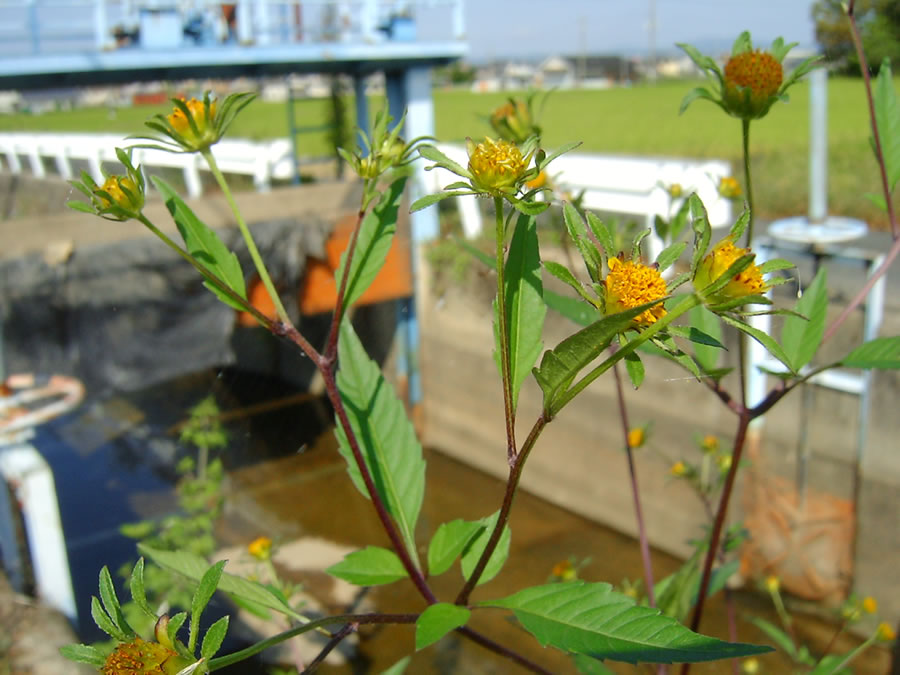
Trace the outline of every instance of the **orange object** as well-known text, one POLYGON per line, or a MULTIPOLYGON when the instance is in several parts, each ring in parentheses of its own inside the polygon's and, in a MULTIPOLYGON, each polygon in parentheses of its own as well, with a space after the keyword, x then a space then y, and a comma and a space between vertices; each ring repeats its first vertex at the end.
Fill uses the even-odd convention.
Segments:
MULTIPOLYGON (((247 291, 247 298, 250 302, 250 304, 270 319, 274 319, 277 315, 275 306, 264 285, 258 276, 255 276, 253 280, 250 284, 247 291)), ((258 325, 257 319, 251 314, 243 311, 238 313, 238 323, 242 326, 253 326, 258 325)))
MULTIPOLYGON (((301 313, 307 315, 333 311, 337 300, 337 286, 335 275, 342 254, 349 244, 356 221, 356 215, 351 215, 341 220, 326 243, 326 260, 311 257, 307 259, 306 271, 298 297, 301 313)), ((359 299, 356 304, 370 304, 387 300, 412 296, 412 277, 410 265, 410 252, 408 239, 395 235, 384 265, 372 283, 359 299)))

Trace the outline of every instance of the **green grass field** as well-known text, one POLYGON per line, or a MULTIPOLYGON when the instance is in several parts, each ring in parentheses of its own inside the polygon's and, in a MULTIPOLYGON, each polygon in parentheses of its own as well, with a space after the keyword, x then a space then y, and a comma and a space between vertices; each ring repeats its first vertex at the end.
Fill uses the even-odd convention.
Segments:
MULTIPOLYGON (((541 118, 547 147, 579 139, 585 152, 697 158, 719 158, 731 161, 736 172, 741 167, 740 123, 706 101, 696 101, 684 115, 678 116, 679 103, 693 83, 669 81, 657 85, 603 90, 571 90, 554 92, 547 97, 541 118)), ((807 208, 808 162, 808 92, 805 83, 793 87, 789 104, 776 104, 767 118, 752 124, 751 141, 759 215, 765 219, 805 213, 807 208)), ((863 194, 878 191, 878 172, 869 145, 868 119, 861 80, 832 79, 829 84, 829 210, 833 213, 858 217, 884 228, 886 218, 863 194)), ((0 131, 21 130, 46 131, 98 131, 141 133, 143 120, 164 108, 143 107, 112 110, 88 109, 31 116, 27 115, 0 116, 0 131)), ((506 94, 477 94, 456 90, 435 92, 436 132, 441 140, 460 141, 467 136, 478 137, 491 132, 484 118, 505 99, 506 94)), ((234 124, 232 135, 260 139, 288 135, 287 106, 254 102, 234 124)), ((298 125, 322 124, 328 117, 328 100, 303 100, 296 105, 298 125)), ((311 155, 329 154, 324 134, 312 134, 301 137, 301 153, 311 155)), ((372 100, 370 108, 381 104, 372 100)))

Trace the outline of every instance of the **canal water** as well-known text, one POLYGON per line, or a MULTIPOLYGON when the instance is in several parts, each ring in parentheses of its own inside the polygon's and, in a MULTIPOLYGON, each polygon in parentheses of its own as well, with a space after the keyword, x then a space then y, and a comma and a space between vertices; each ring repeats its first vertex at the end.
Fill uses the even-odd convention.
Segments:
MULTIPOLYGON (((311 614, 345 612, 349 603, 359 610, 421 611, 425 605, 410 584, 401 582, 360 595, 343 587, 322 571, 348 551, 370 544, 388 545, 370 504, 352 486, 328 425, 331 413, 321 400, 296 402, 296 389, 275 379, 227 369, 194 374, 134 393, 115 394, 85 402, 77 411, 39 429, 35 441, 54 471, 79 613, 78 631, 85 642, 104 638, 90 620, 90 596, 97 594, 97 574, 104 563, 113 571, 136 556, 134 541, 119 534, 121 524, 172 514, 175 504, 176 462, 188 452, 178 441, 177 427, 190 408, 212 392, 226 416, 230 445, 220 454, 228 473, 225 514, 215 532, 223 554, 237 565, 247 544, 260 534, 274 538, 280 549, 275 561, 281 577, 301 584, 311 614)), ((568 558, 580 562, 580 578, 614 583, 642 577, 639 549, 632 539, 522 492, 513 507, 511 558, 503 573, 477 590, 472 601, 508 595, 526 586, 547 582, 555 565, 568 558)), ((503 483, 427 449, 427 491, 419 526, 419 541, 426 543, 439 524, 456 518, 477 519, 497 510, 503 494, 503 483)), ((320 673, 378 673, 414 650, 414 632, 409 626, 364 627, 320 673)), ((517 673, 511 663, 454 634, 414 655, 407 673, 517 673)), ((477 611, 472 626, 556 673, 576 672, 566 655, 541 647, 503 612, 477 611)), ((746 619, 759 614, 777 622, 766 599, 753 592, 737 592, 739 640, 768 642, 746 619)), ((834 629, 822 620, 804 616, 797 624, 798 634, 813 648, 828 644, 834 629)), ((711 604, 702 631, 726 638, 726 617, 720 594, 711 604)), ((458 567, 429 581, 439 598, 453 598, 462 582, 458 567)), ((875 650, 854 665, 854 673, 882 673, 888 670, 887 650, 875 650)), ((654 551, 654 573, 658 579, 676 570, 681 561, 654 551)), ((789 661, 777 654, 760 658, 765 673, 791 673, 789 661)), ((233 649, 250 635, 244 621, 235 620, 233 649)), ((732 672, 728 663, 697 666, 697 673, 732 672)), ((257 662, 228 670, 235 673, 266 673, 265 667, 257 662)), ((236 612, 223 600, 211 612, 236 612)), ((836 648, 849 649, 854 640, 841 637, 836 648)), ((635 668, 610 664, 618 672, 636 672, 635 668)))

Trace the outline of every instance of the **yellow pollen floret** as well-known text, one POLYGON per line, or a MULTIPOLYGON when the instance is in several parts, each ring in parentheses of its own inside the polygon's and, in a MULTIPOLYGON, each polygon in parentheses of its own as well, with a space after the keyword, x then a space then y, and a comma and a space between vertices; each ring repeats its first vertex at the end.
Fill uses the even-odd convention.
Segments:
POLYGON ((875 614, 878 610, 878 604, 874 597, 866 596, 863 600, 861 604, 862 608, 866 613, 871 614, 875 614))
POLYGON ((770 54, 759 50, 742 52, 730 58, 725 67, 724 76, 726 87, 742 87, 749 88, 754 96, 763 99, 773 96, 778 92, 783 80, 783 69, 781 63, 770 54))
POLYGON ((468 167, 474 178, 474 187, 493 193, 515 186, 526 171, 527 166, 521 152, 515 144, 502 140, 496 141, 486 137, 484 142, 476 145, 470 154, 468 167))
MULTIPOLYGON (((719 242, 700 264, 695 280, 695 287, 700 291, 717 280, 741 257, 751 254, 750 249, 735 247, 730 237, 719 242)), ((725 286, 714 293, 708 298, 716 303, 765 293, 769 288, 764 279, 759 267, 752 263, 733 277, 725 286)))
MULTIPOLYGON (((609 273, 605 279, 606 295, 605 306, 607 315, 618 313, 665 297, 667 292, 666 283, 656 268, 632 261, 623 261, 618 258, 609 258, 609 273)), ((643 312, 633 319, 634 325, 649 326, 665 315, 666 311, 661 303, 643 312)))
MULTIPOLYGON (((206 116, 204 102, 191 97, 185 104, 201 137, 211 125, 211 121, 215 118, 216 105, 216 101, 211 101, 209 107, 209 117, 206 116)), ((175 131, 189 140, 195 140, 194 135, 189 122, 181 107, 175 107, 173 113, 167 116, 168 121, 175 131)))

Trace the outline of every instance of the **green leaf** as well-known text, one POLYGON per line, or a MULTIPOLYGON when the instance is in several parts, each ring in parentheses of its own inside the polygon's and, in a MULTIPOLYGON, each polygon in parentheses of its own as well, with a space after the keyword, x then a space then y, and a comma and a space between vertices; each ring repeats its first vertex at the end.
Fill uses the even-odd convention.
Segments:
POLYGON ((192 654, 195 650, 199 632, 199 625, 201 616, 216 590, 224 568, 226 561, 222 560, 209 567, 202 577, 195 591, 192 599, 188 648, 192 654))
POLYGON ((382 671, 381 675, 402 675, 405 671, 411 659, 411 656, 406 656, 387 669, 382 671))
POLYGON ((735 242, 739 241, 739 240, 744 233, 749 224, 750 218, 750 210, 744 210, 734 224, 731 229, 728 236, 735 242))
POLYGON ((658 663, 695 662, 747 656, 772 651, 768 647, 726 642, 694 633, 672 618, 662 615, 658 610, 635 605, 633 600, 622 594, 614 592, 609 584, 575 581, 527 588, 507 598, 482 602, 481 605, 507 608, 513 611, 519 621, 543 646, 550 645, 568 652, 631 663, 646 662, 658 663))
POLYGON ((587 301, 591 303, 592 299, 581 283, 567 267, 559 263, 551 261, 544 261, 542 264, 547 271, 555 277, 572 288, 587 301))
POLYGON ((423 158, 434 162, 438 165, 462 177, 471 178, 469 171, 448 157, 434 146, 430 145, 422 145, 418 147, 419 155, 423 158))
POLYGON ((59 651, 62 656, 72 661, 83 663, 98 667, 102 667, 105 663, 106 657, 100 650, 93 646, 81 644, 71 644, 60 647, 59 651))
POLYGON ((785 317, 781 336, 781 343, 795 371, 799 371, 804 366, 810 362, 821 343, 825 328, 825 323, 828 304, 827 279, 826 267, 822 267, 796 304, 795 311, 808 318, 808 320, 792 315, 785 317))
POLYGON ((891 337, 879 338, 863 344, 854 350, 841 361, 841 365, 864 369, 900 369, 900 335, 891 337))
MULTIPOLYGON (((690 309, 689 315, 691 327, 699 333, 707 335, 714 339, 721 345, 722 329, 718 316, 701 305, 690 309)), ((695 340, 693 350, 696 359, 705 372, 713 370, 717 367, 721 355, 722 347, 714 347, 695 340)))
POLYGON ((598 309, 593 306, 575 298, 558 294, 552 291, 544 289, 543 299, 547 306, 577 324, 583 326, 587 326, 599 320, 602 316, 598 309))
POLYGON ((721 106, 720 98, 704 87, 696 87, 688 92, 683 98, 679 107, 679 115, 683 114, 694 101, 699 99, 708 100, 716 104, 721 106))
POLYGON ((479 522, 469 522, 461 519, 457 519, 440 525, 431 540, 428 551, 428 571, 431 576, 443 574, 453 563, 477 533, 485 527, 479 522))
MULTIPOLYGON (((337 376, 338 389, 363 458, 379 496, 397 525, 413 559, 417 559, 414 532, 423 500, 425 485, 425 465, 420 444, 403 405, 384 378, 378 365, 370 359, 348 320, 343 320, 339 337, 339 368, 337 376)), ((365 497, 369 495, 347 437, 341 425, 337 424, 335 432, 339 443, 339 450, 348 464, 348 472, 355 486, 365 497)))
POLYGON ((459 196, 453 192, 448 192, 442 191, 432 194, 426 195, 416 200, 410 207, 410 213, 416 212, 450 197, 459 196))
POLYGON ((679 259, 687 245, 687 242, 676 242, 662 251, 657 258, 657 262, 660 273, 661 272, 667 269, 679 259))
MULTIPOLYGON (((298 621, 307 622, 306 618, 289 607, 271 591, 259 583, 224 572, 219 580, 218 589, 230 595, 282 613, 298 621)), ((206 560, 195 554, 185 551, 168 551, 156 550, 139 542, 138 550, 158 565, 194 581, 198 583, 209 566, 206 560)))
POLYGON ((788 634, 784 631, 770 622, 758 617, 749 617, 749 621, 761 631, 774 641, 778 648, 789 656, 793 657, 796 653, 796 647, 788 634))
POLYGON ((361 550, 353 552, 345 556, 342 561, 326 569, 327 573, 356 585, 363 586, 371 586, 387 584, 406 578, 407 573, 400 559, 394 552, 387 549, 375 546, 369 546, 361 550))
POLYGON ((547 210, 550 206, 550 203, 546 201, 534 201, 520 200, 516 200, 511 202, 513 206, 521 215, 530 216, 535 216, 540 214, 547 210))
MULTIPOLYGON (((355 303, 371 284, 381 269, 391 246, 395 232, 398 213, 406 181, 405 176, 395 180, 382 195, 376 206, 367 213, 360 224, 355 251, 352 260, 346 285, 343 306, 344 310, 355 303)), ((340 262, 335 278, 339 283, 343 279, 348 251, 342 253, 340 262)))
POLYGON ((633 318, 659 303, 654 301, 632 309, 607 316, 584 328, 560 342, 555 348, 544 353, 540 366, 533 371, 544 394, 544 410, 551 410, 554 402, 565 390, 581 370, 589 364, 606 349, 617 334, 628 328, 633 318))
POLYGON ((146 598, 143 575, 144 569, 144 560, 142 556, 134 566, 132 572, 130 579, 130 589, 133 601, 147 616, 157 619, 155 612, 150 608, 146 598))
POLYGON ((471 611, 464 607, 442 602, 430 605, 419 617, 416 622, 415 644, 416 652, 436 642, 442 638, 449 632, 461 626, 465 625, 471 615, 471 611))
POLYGON ((846 665, 853 659, 871 646, 865 642, 846 654, 827 654, 817 663, 809 675, 853 675, 853 671, 846 665))
POLYGON ((670 228, 670 241, 677 241, 681 234, 687 224, 690 210, 690 204, 689 200, 684 200, 679 209, 671 221, 669 226, 670 228))
MULTIPOLYGON (((707 597, 711 597, 724 588, 730 578, 737 573, 740 567, 740 560, 735 559, 730 561, 715 568, 712 573, 707 593, 707 597)), ((696 604, 699 594, 700 579, 697 579, 694 589, 692 601, 692 606, 696 604)))
POLYGON ((505 300, 512 385, 512 406, 515 411, 520 389, 541 353, 543 346, 541 338, 546 311, 546 306, 542 298, 543 290, 540 271, 540 261, 538 249, 538 240, 534 217, 519 216, 509 248, 504 277, 505 300))
POLYGON ((166 628, 167 635, 172 643, 177 645, 176 641, 177 639, 177 634, 187 619, 187 612, 179 612, 170 618, 166 628))
POLYGON ((696 193, 692 193, 688 199, 689 207, 691 215, 691 224, 694 235, 694 249, 691 266, 691 273, 692 277, 696 274, 697 268, 705 255, 708 248, 711 235, 711 229, 705 207, 696 193))
POLYGON ((770 336, 764 332, 739 320, 724 314, 720 316, 721 320, 728 324, 749 335, 763 345, 769 353, 786 366, 789 370, 793 371, 789 358, 785 353, 781 346, 770 336))
POLYGON ((581 145, 582 141, 578 141, 574 142, 570 142, 559 147, 548 156, 545 156, 539 163, 537 167, 539 170, 544 168, 555 159, 563 154, 567 153, 581 145))
MULTIPOLYGON (((499 510, 492 515, 478 521, 483 528, 469 543, 463 551, 461 562, 462 573, 466 581, 470 578, 478 561, 486 546, 499 516, 499 510)), ((494 577, 502 568, 508 556, 511 537, 510 527, 506 526, 501 534, 497 545, 487 563, 477 585, 485 583, 494 577)))
POLYGON ((573 661, 578 672, 584 675, 615 675, 614 671, 605 666, 602 661, 582 654, 574 654, 573 661))
MULTIPOLYGON (((244 276, 236 255, 228 249, 215 232, 201 221, 197 217, 171 186, 159 177, 153 175, 152 180, 162 196, 185 243, 186 250, 206 269, 220 279, 236 294, 246 300, 246 290, 244 276)), ((236 309, 244 308, 206 280, 203 284, 224 303, 236 309)))
POLYGON ((124 617, 115 589, 108 567, 104 565, 101 569, 99 576, 99 589, 104 608, 106 612, 120 630, 129 638, 135 637, 135 633, 124 617))
POLYGON ((900 178, 900 104, 893 83, 890 60, 886 57, 881 66, 873 95, 876 121, 890 189, 892 192, 900 178))
POLYGON ((602 268, 605 262, 603 257, 589 237, 582 217, 571 203, 567 202, 563 206, 564 219, 568 232, 579 251, 584 261, 591 280, 598 283, 602 278, 602 268))
POLYGON ((229 618, 226 614, 211 625, 204 636, 200 650, 201 658, 209 660, 218 652, 227 633, 229 622, 229 618))
POLYGON ((692 608, 695 594, 693 590, 700 581, 699 552, 695 552, 677 571, 659 581, 654 587, 654 594, 657 606, 662 613, 683 622, 692 608))
POLYGON ((129 638, 124 631, 120 629, 103 609, 100 602, 96 596, 92 596, 91 603, 91 614, 95 623, 101 630, 120 642, 126 642, 129 638))
POLYGON ((95 214, 96 212, 95 208, 88 204, 84 202, 76 200, 71 200, 66 202, 67 206, 72 209, 78 211, 91 214, 95 214))
MULTIPOLYGON (((625 356, 624 360, 627 373, 635 390, 638 390, 644 379, 645 373, 644 365, 639 356, 635 351, 625 356)), ((629 342, 626 336, 623 332, 619 337, 620 344, 623 346, 629 342)))
POLYGON ((601 246, 601 252, 604 256, 604 265, 608 256, 614 256, 618 253, 615 249, 614 237, 609 225, 605 223, 597 216, 592 212, 587 212, 586 216, 587 220, 588 226, 597 239, 601 246))

